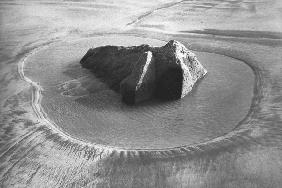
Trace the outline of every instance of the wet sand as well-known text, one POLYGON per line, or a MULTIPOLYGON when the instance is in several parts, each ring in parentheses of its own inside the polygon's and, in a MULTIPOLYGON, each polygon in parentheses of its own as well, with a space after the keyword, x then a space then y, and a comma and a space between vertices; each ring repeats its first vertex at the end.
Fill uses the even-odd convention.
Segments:
MULTIPOLYGON (((45 30, 37 26, 46 21, 53 23, 61 23, 54 21, 50 21, 48 15, 38 15, 44 11, 33 12, 25 21, 24 27, 29 28, 32 34, 28 35, 29 29, 18 30, 13 22, 6 24, 7 16, 1 23, 1 104, 0 179, 0 187, 7 187, 276 187, 280 187, 282 174, 282 97, 281 55, 282 47, 281 38, 260 37, 268 35, 269 30, 262 35, 263 31, 269 29, 278 33, 280 25, 276 23, 279 17, 272 5, 279 7, 279 3, 266 5, 264 14, 255 13, 254 7, 260 8, 262 3, 257 2, 249 3, 236 1, 221 3, 210 1, 217 6, 207 13, 221 16, 229 6, 255 16, 242 19, 241 29, 248 30, 248 34, 231 33, 221 34, 225 29, 234 30, 227 21, 216 26, 222 31, 217 34, 173 32, 165 29, 167 23, 181 27, 178 31, 183 31, 187 30, 178 19, 170 14, 169 22, 162 22, 163 32, 158 32, 153 26, 147 30, 141 25, 153 20, 163 11, 173 12, 175 8, 174 3, 168 6, 162 5, 142 5, 144 12, 150 11, 152 7, 165 7, 152 12, 140 20, 133 22, 139 15, 123 19, 125 28, 118 34, 148 37, 166 41, 172 39, 187 41, 187 45, 195 51, 214 53, 234 58, 247 64, 252 70, 255 77, 253 89, 253 96, 249 110, 245 118, 231 131, 223 135, 210 140, 190 145, 170 149, 138 150, 107 147, 83 141, 63 132, 46 119, 47 114, 40 110, 44 95, 44 87, 28 78, 21 72, 24 63, 43 48, 57 42, 101 35, 99 28, 96 33, 89 33, 84 26, 77 25, 66 33, 53 24, 45 24, 50 28, 57 28, 53 36, 45 30), (258 22, 263 19, 268 20, 267 24, 272 26, 259 28, 258 22), (43 33, 35 38, 33 26, 43 33), (257 27, 250 31, 247 24, 257 27), (276 19, 270 19, 273 14, 276 19), (267 12, 268 8, 273 11, 267 12)), ((42 10, 47 7, 53 6, 51 2, 39 6, 35 1, 32 5, 25 2, 21 3, 16 2, 9 4, 5 1, 1 6, 1 13, 9 8, 11 14, 16 9, 21 16, 29 8, 36 6, 42 10)), ((83 6, 79 3, 65 3, 66 8, 83 6)), ((212 24, 207 22, 200 27, 211 28, 212 24)), ((62 5, 54 13, 62 13, 62 5)), ((233 17, 224 17, 228 20, 235 21, 233 17)), ((182 8, 177 8, 174 12, 179 12, 182 8)), ((237 23, 241 20, 237 17, 237 23)), ((203 29, 199 27, 194 30, 203 29)))
POLYGON ((162 46, 166 42, 147 38, 127 36, 112 35, 89 38, 71 42, 63 42, 55 44, 28 57, 24 63, 23 72, 26 77, 39 84, 42 89, 42 110, 46 115, 56 126, 72 136, 91 143, 120 148, 135 149, 159 149, 170 148, 200 143, 225 134, 233 130, 242 119, 248 114, 253 96, 254 76, 252 70, 244 62, 225 56, 209 53, 197 52, 197 56, 201 63, 209 70, 209 74, 199 82, 191 94, 181 100, 164 102, 155 100, 132 107, 126 105, 121 102, 121 96, 110 89, 87 70, 82 68, 79 63, 80 59, 90 47, 100 46, 109 44, 130 46, 148 43, 157 46, 162 46))

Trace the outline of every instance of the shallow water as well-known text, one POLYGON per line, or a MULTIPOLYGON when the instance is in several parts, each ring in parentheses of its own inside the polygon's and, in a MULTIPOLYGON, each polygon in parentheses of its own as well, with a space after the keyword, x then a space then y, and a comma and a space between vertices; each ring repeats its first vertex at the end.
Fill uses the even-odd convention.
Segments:
POLYGON ((225 56, 209 53, 198 52, 197 57, 208 71, 208 75, 198 83, 190 94, 183 99, 169 102, 153 101, 130 107, 121 103, 121 96, 108 88, 91 73, 81 67, 79 61, 88 48, 111 44, 130 46, 148 43, 157 46, 164 45, 166 42, 145 38, 115 35, 106 37, 96 37, 74 42, 70 42, 55 44, 50 47, 39 52, 26 60, 24 70, 26 76, 44 87, 42 103, 43 109, 50 119, 59 127, 69 134, 83 140, 89 141, 93 143, 133 149, 154 149, 177 147, 206 141, 229 132, 246 116, 250 108, 253 95, 254 75, 251 69, 243 62, 225 56))
MULTIPOLYGON (((185 0, 181 1, 167 0, 122 1, 82 0, 20 0, 8 1, 2 0, 0 4, 0 126, 0 187, 171 187, 256 187, 279 188, 282 183, 282 141, 282 79, 281 75, 282 49, 281 35, 282 27, 282 0, 185 0), (227 132, 227 134, 189 146, 160 150, 130 150, 111 147, 103 147, 76 139, 47 121, 48 116, 41 109, 48 91, 26 78, 21 70, 24 61, 37 54, 37 49, 55 42, 79 40, 83 38, 105 35, 109 33, 139 36, 164 40, 176 39, 184 42, 186 46, 195 50, 201 61, 206 61, 198 51, 220 54, 240 60, 250 65, 255 75, 254 96, 249 113, 239 126, 229 132, 234 127, 225 127, 214 130, 208 129, 207 133, 215 135, 227 132)), ((57 93, 67 95, 89 95, 93 88, 86 77, 70 82, 66 72, 66 84, 53 84, 54 88, 58 88, 57 93), (80 90, 74 89, 81 84, 80 90), (64 88, 73 89, 64 92, 64 88)), ((241 96, 240 100, 251 96, 244 92, 230 95, 241 96)), ((77 67, 70 67, 70 73, 74 73, 77 67)), ((228 112, 221 119, 231 117, 228 112)), ((205 78, 198 86, 204 85, 205 78)), ((65 99, 67 96, 55 95, 65 99)), ((56 77, 60 82, 63 77, 56 77)), ((74 79, 80 75, 73 74, 74 79)), ((248 104, 241 104, 247 108, 248 104)), ((228 104, 221 101, 223 105, 228 104)), ((189 100, 190 95, 185 100, 189 100)))

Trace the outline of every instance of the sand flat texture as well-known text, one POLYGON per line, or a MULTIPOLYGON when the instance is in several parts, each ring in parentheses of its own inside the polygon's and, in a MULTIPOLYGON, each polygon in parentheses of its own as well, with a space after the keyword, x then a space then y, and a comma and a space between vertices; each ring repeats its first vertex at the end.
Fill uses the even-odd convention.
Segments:
POLYGON ((253 98, 254 75, 251 69, 245 63, 226 56, 202 52, 198 54, 199 59, 209 70, 210 74, 198 84, 190 95, 180 100, 166 102, 155 100, 135 106, 128 106, 122 103, 120 94, 116 93, 89 71, 80 66, 79 61, 83 53, 89 48, 88 44, 101 45, 106 44, 135 45, 149 42, 156 45, 163 42, 136 37, 124 36, 97 37, 69 43, 63 43, 55 44, 33 55, 26 60, 24 68, 25 76, 40 84, 43 89, 42 94, 42 108, 53 123, 67 133, 78 138, 92 143, 131 149, 158 149, 171 148, 203 142, 232 131, 237 125, 248 113, 253 98))
MULTIPOLYGON (((0 23, 1 60, 0 69, 1 75, 0 100, 1 104, 0 129, 0 187, 215 187, 256 187, 279 188, 282 183, 282 96, 282 65, 281 18, 281 4, 280 0, 228 1, 143 1, 133 2, 124 0, 117 3, 97 1, 49 1, 0 1, 0 11, 2 19, 0 23), (78 105, 72 105, 72 111, 65 111, 59 101, 71 103, 77 100, 86 98, 97 89, 109 91, 101 82, 91 85, 88 78, 81 75, 91 76, 74 65, 79 59, 76 55, 85 53, 80 47, 80 42, 86 38, 95 37, 101 40, 121 35, 122 42, 131 43, 122 37, 144 37, 142 41, 163 41, 174 39, 181 41, 195 52, 201 62, 209 66, 209 59, 214 59, 223 70, 233 70, 232 82, 228 83, 228 79, 222 79, 231 87, 224 92, 232 91, 233 106, 238 106, 234 125, 223 123, 219 132, 209 129, 213 136, 206 140, 197 137, 189 141, 190 137, 184 141, 192 144, 175 146, 181 144, 171 141, 175 147, 163 149, 157 142, 140 149, 137 142, 130 148, 124 148, 127 140, 105 143, 105 135, 99 139, 87 129, 79 131, 88 133, 89 139, 85 140, 80 138, 72 132, 54 125, 51 119, 55 120, 56 112, 80 119, 72 113, 78 105), (63 63, 59 66, 70 64, 69 71, 62 74, 56 71, 44 72, 45 66, 38 67, 43 73, 39 75, 32 75, 35 67, 31 70, 27 66, 35 63, 40 54, 47 60, 51 58, 63 63), (60 52, 67 48, 68 53, 58 57, 54 50, 60 52), (242 76, 242 66, 246 73, 252 73, 251 78, 242 76), (240 101, 244 101, 245 110, 241 110, 240 101), (45 74, 54 80, 43 79, 45 74), (244 89, 252 87, 251 94, 244 89), (238 79, 238 83, 233 86, 234 79, 238 79), (52 111, 51 105, 59 107, 52 111), (240 88, 234 93, 233 87, 240 88), (95 142, 89 138, 97 138, 95 142), (234 69, 241 73, 235 74, 234 69), (60 43, 69 45, 56 45, 60 43)), ((211 100, 224 106, 223 98, 214 93, 218 100, 211 100)), ((204 79, 199 85, 197 92, 201 93, 201 86, 208 85, 204 79)), ((231 113, 226 111, 224 122, 229 121, 231 113)), ((113 102, 108 109, 121 108, 113 102)), ((105 114, 105 108, 101 104, 100 114, 105 114)), ((113 116, 120 118, 120 114, 111 112, 113 116)), ((138 135, 139 139, 144 141, 144 137, 138 135)), ((132 117, 133 111, 126 117, 132 117)), ((226 98, 227 104, 232 100, 226 98)), ((219 76, 227 75, 220 72, 219 76)), ((209 72, 213 66, 207 68, 209 72)))

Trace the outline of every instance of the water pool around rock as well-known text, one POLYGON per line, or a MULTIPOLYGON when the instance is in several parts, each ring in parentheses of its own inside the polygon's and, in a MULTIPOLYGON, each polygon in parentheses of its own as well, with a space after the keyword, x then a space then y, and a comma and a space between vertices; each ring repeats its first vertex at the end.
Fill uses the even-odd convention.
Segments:
POLYGON ((122 104, 119 94, 115 93, 99 80, 90 72, 80 67, 79 61, 88 48, 110 44, 128 46, 146 43, 153 45, 160 46, 166 43, 158 40, 122 36, 124 37, 110 36, 112 37, 100 37, 70 42, 64 42, 52 45, 48 48, 38 52, 27 60, 25 67, 26 76, 39 83, 44 89, 43 93, 42 106, 49 118, 67 133, 77 138, 95 143, 127 148, 156 149, 174 147, 202 142, 229 132, 245 117, 249 110, 253 94, 254 75, 251 69, 243 62, 224 56, 211 53, 196 52, 198 59, 209 71, 208 75, 194 89, 190 94, 181 100, 166 102, 152 101, 133 107, 122 104))
POLYGON ((190 92, 197 81, 201 79, 206 75, 207 71, 197 59, 195 55, 182 44, 179 42, 171 39, 167 44, 161 47, 154 47, 144 44, 140 46, 125 47, 121 46, 104 46, 89 49, 80 62, 81 66, 93 72, 96 77, 99 78, 111 88, 115 90, 121 94, 123 102, 132 105, 150 100, 154 98, 169 100, 174 100, 182 98, 190 92))

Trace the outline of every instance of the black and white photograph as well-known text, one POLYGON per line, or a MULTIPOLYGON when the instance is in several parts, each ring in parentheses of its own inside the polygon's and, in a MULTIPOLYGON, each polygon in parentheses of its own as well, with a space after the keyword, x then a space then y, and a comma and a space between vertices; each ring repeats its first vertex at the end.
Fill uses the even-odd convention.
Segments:
POLYGON ((282 188, 282 0, 0 0, 0 188, 282 188))

